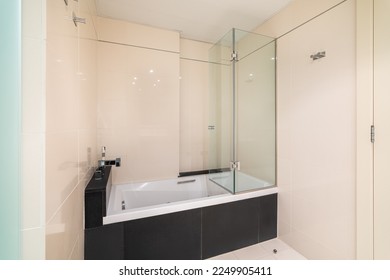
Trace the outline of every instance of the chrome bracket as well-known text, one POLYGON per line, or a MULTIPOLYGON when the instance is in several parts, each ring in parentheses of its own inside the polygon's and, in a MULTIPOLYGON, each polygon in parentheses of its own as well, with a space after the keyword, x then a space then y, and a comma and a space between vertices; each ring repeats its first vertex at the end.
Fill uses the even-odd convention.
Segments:
POLYGON ((238 61, 238 53, 235 51, 234 50, 231 54, 231 61, 238 61))
POLYGON ((326 52, 324 51, 320 52, 319 52, 315 54, 310 56, 310 58, 314 59, 312 60, 317 60, 322 58, 325 57, 326 57, 326 52))
POLYGON ((234 161, 230 162, 230 169, 232 170, 236 170, 240 171, 240 162, 238 161, 234 161))
POLYGON ((77 27, 77 23, 87 24, 86 23, 86 19, 84 18, 77 17, 73 11, 72 15, 73 21, 76 27, 77 27))

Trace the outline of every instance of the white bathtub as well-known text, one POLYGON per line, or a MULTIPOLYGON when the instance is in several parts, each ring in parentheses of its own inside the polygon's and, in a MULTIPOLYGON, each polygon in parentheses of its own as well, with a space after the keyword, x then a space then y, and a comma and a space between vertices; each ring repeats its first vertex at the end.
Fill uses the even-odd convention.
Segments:
MULTIPOLYGON (((198 175, 158 181, 118 185, 113 185, 109 197, 107 211, 107 216, 103 217, 103 224, 108 224, 154 216, 204 207, 246 199, 277 193, 277 187, 270 187, 265 183, 261 185, 262 189, 233 195, 209 179, 209 175, 198 175)), ((212 178, 217 182, 215 174, 212 178)))

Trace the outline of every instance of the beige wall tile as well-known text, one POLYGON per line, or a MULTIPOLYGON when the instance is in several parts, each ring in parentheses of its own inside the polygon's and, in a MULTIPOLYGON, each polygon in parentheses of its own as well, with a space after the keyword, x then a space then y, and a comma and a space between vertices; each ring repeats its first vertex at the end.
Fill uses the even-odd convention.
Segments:
POLYGON ((209 59, 209 50, 212 46, 212 44, 197 41, 186 39, 181 38, 180 41, 180 57, 189 59, 194 60, 208 61, 209 59))
POLYGON ((97 166, 97 151, 96 142, 97 140, 96 129, 89 130, 79 130, 78 139, 78 176, 79 180, 86 178, 90 178, 92 174, 92 170, 97 166))
POLYGON ((78 10, 78 2, 74 1, 68 1, 68 6, 66 6, 63 0, 46 0, 46 11, 47 9, 46 18, 46 26, 47 36, 51 35, 58 36, 73 37, 77 38, 77 29, 73 23, 72 16, 72 12, 78 10))
POLYGON ((78 126, 78 97, 79 93, 78 86, 78 64, 78 43, 77 38, 73 37, 57 36, 49 36, 47 40, 47 60, 46 107, 46 124, 48 132, 58 132, 66 130, 76 130, 78 126))
POLYGON ((76 245, 79 235, 83 228, 83 193, 86 183, 84 179, 73 191, 59 210, 46 226, 46 259, 68 259, 70 256, 73 249, 76 245))
POLYGON ((97 52, 97 41, 86 39, 80 39, 78 50, 78 56, 77 75, 76 80, 78 89, 77 104, 77 118, 78 129, 87 130, 96 130, 97 115, 96 111, 97 97, 97 60, 96 56, 97 52))
POLYGON ((101 146, 107 146, 107 158, 122 157, 122 166, 113 170, 113 179, 115 183, 124 183, 134 181, 153 180, 177 176, 179 169, 178 163, 179 153, 179 55, 174 53, 138 48, 110 43, 99 42, 98 49, 98 139, 98 152, 101 146))
POLYGON ((86 1, 82 1, 81 0, 80 5, 84 5, 78 9, 76 13, 76 16, 82 19, 85 19, 86 23, 87 24, 79 23, 78 24, 78 34, 79 38, 94 40, 97 40, 97 33, 96 24, 94 18, 95 16, 90 13, 88 4, 86 4, 86 1))
POLYGON ((276 38, 284 34, 297 27, 303 23, 320 14, 330 8, 344 1, 342 0, 296 0, 298 1, 293 1, 284 9, 260 26, 254 30, 254 32, 276 38))
POLYGON ((354 259, 356 255, 355 241, 356 235, 355 222, 356 218, 355 201, 355 164, 356 160, 355 143, 356 124, 355 115, 356 111, 355 82, 355 8, 354 1, 348 1, 288 34, 278 40, 278 184, 280 188, 279 199, 279 222, 283 225, 279 231, 279 237, 310 259, 354 259), (310 60, 310 55, 319 51, 326 51, 326 57, 317 61, 310 60))
POLYGON ((75 245, 73 249, 69 258, 71 260, 84 260, 84 230, 82 230, 81 232, 80 230, 79 236, 75 245))
POLYGON ((97 21, 98 39, 102 41, 112 42, 135 46, 138 46, 180 53, 180 38, 178 32, 170 31, 146 26, 128 22, 99 17, 98 16, 97 21))
POLYGON ((47 134, 46 139, 46 221, 50 220, 55 213, 60 207, 74 189, 78 183, 78 136, 77 131, 70 131, 68 132, 47 134))
POLYGON ((180 73, 181 77, 180 82, 180 171, 184 172, 188 171, 203 170, 208 168, 208 147, 206 139, 208 138, 208 127, 209 119, 208 115, 209 107, 208 95, 209 87, 209 75, 208 73, 209 67, 208 63, 190 60, 181 59, 180 64, 180 73))
POLYGON ((97 165, 96 148, 96 129, 97 79, 96 70, 97 66, 96 53, 96 34, 92 19, 93 12, 89 12, 90 3, 85 0, 69 1, 69 6, 65 7, 64 1, 50 1, 47 6, 48 14, 48 33, 46 58, 47 62, 46 107, 46 209, 46 258, 55 259, 82 258, 80 247, 83 242, 83 235, 79 234, 83 231, 83 193, 93 171, 93 167, 97 165), (78 17, 87 17, 87 24, 76 27, 70 19, 73 10, 78 17))

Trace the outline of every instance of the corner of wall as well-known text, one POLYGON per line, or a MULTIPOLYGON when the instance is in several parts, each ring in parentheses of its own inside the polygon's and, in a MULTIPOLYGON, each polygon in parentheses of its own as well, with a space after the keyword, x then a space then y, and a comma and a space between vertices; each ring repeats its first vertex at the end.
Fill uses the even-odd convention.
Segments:
POLYGON ((21 174, 22 180, 22 223, 21 227, 22 233, 22 248, 21 259, 45 259, 45 170, 45 135, 46 127, 45 111, 46 93, 45 78, 46 67, 45 63, 46 59, 46 0, 22 0, 22 38, 23 42, 22 49, 22 161, 21 174))

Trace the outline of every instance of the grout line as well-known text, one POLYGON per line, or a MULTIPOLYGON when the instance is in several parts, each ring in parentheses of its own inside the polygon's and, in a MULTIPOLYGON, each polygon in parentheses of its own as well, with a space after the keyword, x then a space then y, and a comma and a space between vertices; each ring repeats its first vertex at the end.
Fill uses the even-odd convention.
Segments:
POLYGON ((98 39, 98 34, 96 26, 97 25, 95 21, 97 16, 97 15, 91 12, 91 10, 92 10, 89 2, 87 2, 88 12, 91 18, 91 20, 94 30, 94 32, 96 40, 98 39))
POLYGON ((69 255, 67 259, 70 260, 72 260, 72 258, 71 258, 79 242, 80 238, 80 232, 77 236, 76 240, 69 255))
POLYGON ((162 49, 153 48, 144 46, 141 46, 129 44, 116 42, 104 40, 98 39, 97 42, 107 43, 112 44, 124 46, 126 46, 138 48, 150 50, 156 51, 169 53, 173 54, 177 54, 180 55, 180 52, 168 50, 162 49))
POLYGON ((24 232, 32 230, 37 230, 42 229, 45 227, 43 226, 37 226, 39 227, 34 227, 21 229, 21 232, 24 232))
POLYGON ((294 31, 305 25, 315 19, 330 11, 347 1, 348 0, 343 0, 343 1, 338 3, 326 10, 315 16, 314 16, 306 21, 293 28, 281 35, 275 38, 277 40, 294 31))
MULTIPOLYGON (((45 224, 46 225, 50 224, 50 223, 55 217, 58 213, 63 207, 66 202, 67 202, 69 198, 77 189, 80 185, 80 183, 84 181, 86 178, 89 172, 89 170, 88 170, 82 179, 83 180, 78 181, 78 183, 76 185, 69 194, 63 201, 56 210, 50 218, 45 224)), ((94 167, 90 167, 90 169, 92 168, 94 167)), ((85 187, 84 185, 83 187, 85 187)))

